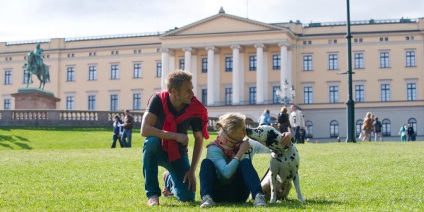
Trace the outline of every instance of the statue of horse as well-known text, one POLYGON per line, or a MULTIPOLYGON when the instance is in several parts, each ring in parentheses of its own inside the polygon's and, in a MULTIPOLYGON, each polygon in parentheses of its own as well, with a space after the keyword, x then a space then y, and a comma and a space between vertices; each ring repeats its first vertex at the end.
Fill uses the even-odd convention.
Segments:
POLYGON ((27 89, 29 83, 32 82, 32 74, 36 75, 40 82, 39 89, 44 89, 44 86, 46 82, 50 82, 49 67, 43 63, 42 64, 41 66, 37 64, 35 55, 33 51, 32 51, 28 53, 27 62, 29 62, 24 65, 24 68, 27 68, 27 89))

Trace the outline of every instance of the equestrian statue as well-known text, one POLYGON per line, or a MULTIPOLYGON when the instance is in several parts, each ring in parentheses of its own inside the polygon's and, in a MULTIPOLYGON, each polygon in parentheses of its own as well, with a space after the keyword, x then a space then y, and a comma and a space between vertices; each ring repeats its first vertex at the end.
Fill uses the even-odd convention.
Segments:
POLYGON ((43 63, 42 54, 43 56, 43 49, 40 48, 40 43, 37 43, 36 46, 35 50, 29 52, 28 55, 27 59, 27 63, 23 64, 25 65, 22 67, 27 69, 27 78, 26 76, 27 82, 27 89, 30 82, 32 83, 32 74, 36 75, 40 82, 39 89, 40 89, 44 90, 44 86, 46 82, 50 82, 49 67, 43 63))

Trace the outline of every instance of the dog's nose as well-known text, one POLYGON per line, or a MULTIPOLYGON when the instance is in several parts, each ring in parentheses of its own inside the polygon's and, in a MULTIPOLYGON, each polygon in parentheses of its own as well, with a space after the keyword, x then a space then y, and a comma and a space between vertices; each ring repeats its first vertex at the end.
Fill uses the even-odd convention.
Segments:
POLYGON ((248 135, 252 134, 252 129, 248 128, 246 128, 246 134, 248 135))

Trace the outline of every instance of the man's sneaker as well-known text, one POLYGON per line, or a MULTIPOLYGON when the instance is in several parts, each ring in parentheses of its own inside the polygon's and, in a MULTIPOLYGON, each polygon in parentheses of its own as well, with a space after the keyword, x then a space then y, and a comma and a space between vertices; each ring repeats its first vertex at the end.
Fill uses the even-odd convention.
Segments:
MULTIPOLYGON (((165 185, 162 191, 163 196, 167 198, 171 198, 174 197, 174 194, 168 190, 167 189, 165 185)), ((168 170, 167 172, 166 170, 163 174, 164 184, 166 184, 166 179, 169 174, 168 170)))
POLYGON ((157 196, 153 196, 149 198, 147 204, 148 206, 152 206, 159 205, 159 197, 157 196))
POLYGON ((253 203, 255 207, 256 206, 266 206, 266 202, 264 194, 258 193, 255 198, 253 203))
POLYGON ((210 196, 211 195, 206 195, 202 197, 202 203, 200 207, 201 208, 207 208, 215 206, 216 204, 210 196))

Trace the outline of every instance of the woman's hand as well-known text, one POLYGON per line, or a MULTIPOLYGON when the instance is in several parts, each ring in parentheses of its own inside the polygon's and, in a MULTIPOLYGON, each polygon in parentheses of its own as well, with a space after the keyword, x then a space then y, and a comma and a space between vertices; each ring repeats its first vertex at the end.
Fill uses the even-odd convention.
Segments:
POLYGON ((281 140, 281 144, 284 146, 289 146, 291 142, 292 136, 293 135, 289 132, 284 132, 283 134, 282 132, 283 139, 281 140))

